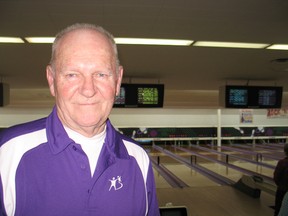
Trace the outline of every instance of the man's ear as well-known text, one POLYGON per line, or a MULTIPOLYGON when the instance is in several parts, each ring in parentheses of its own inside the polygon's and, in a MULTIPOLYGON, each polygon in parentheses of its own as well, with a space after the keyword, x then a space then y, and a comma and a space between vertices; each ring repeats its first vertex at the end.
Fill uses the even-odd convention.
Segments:
POLYGON ((48 65, 46 68, 46 76, 48 83, 51 95, 54 96, 55 96, 54 80, 55 73, 54 72, 51 66, 52 65, 48 65))
POLYGON ((121 66, 119 66, 118 71, 117 81, 115 82, 117 82, 116 85, 116 96, 118 96, 120 92, 120 90, 123 74, 123 67, 121 66))

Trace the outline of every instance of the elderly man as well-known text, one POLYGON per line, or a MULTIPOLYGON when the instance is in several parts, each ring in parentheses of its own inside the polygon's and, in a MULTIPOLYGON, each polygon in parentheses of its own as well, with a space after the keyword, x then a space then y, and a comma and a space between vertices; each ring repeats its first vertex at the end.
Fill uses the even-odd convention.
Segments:
POLYGON ((0 211, 1 215, 39 216, 44 215, 75 216, 96 215, 111 216, 119 215, 124 216, 159 215, 153 172, 149 158, 145 151, 132 140, 122 135, 115 130, 108 119, 115 97, 119 92, 123 73, 123 69, 119 64, 117 49, 113 37, 103 28, 88 24, 75 24, 63 30, 57 35, 52 48, 52 55, 50 63, 47 67, 46 74, 51 94, 55 97, 56 104, 51 114, 46 118, 15 126, 4 131, 0 136, 0 211))

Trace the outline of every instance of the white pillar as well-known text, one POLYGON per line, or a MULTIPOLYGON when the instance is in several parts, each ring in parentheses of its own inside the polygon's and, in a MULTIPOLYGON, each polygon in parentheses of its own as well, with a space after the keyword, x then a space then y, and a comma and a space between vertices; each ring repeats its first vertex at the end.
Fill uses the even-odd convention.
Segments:
POLYGON ((217 109, 217 115, 218 119, 217 124, 217 146, 219 146, 220 148, 221 144, 221 109, 217 109))

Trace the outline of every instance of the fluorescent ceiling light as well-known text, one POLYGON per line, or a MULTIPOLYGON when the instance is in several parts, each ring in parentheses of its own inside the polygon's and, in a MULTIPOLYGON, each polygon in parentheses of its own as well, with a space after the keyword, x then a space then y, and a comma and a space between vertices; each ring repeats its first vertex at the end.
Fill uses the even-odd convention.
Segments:
POLYGON ((115 38, 116 45, 117 44, 125 44, 144 45, 163 45, 182 46, 188 46, 192 44, 194 42, 191 40, 185 40, 167 39, 160 39, 142 38, 115 38))
POLYGON ((53 43, 55 38, 53 37, 25 37, 25 41, 26 40, 30 43, 53 43))
POLYGON ((268 49, 283 50, 288 50, 288 44, 276 44, 272 45, 266 48, 268 49))
POLYGON ((24 43, 24 42, 21 38, 17 37, 0 37, 0 43, 24 43))
POLYGON ((230 42, 225 42, 207 41, 198 41, 194 43, 193 46, 211 47, 217 47, 234 48, 248 48, 261 49, 267 47, 269 44, 250 43, 230 42))

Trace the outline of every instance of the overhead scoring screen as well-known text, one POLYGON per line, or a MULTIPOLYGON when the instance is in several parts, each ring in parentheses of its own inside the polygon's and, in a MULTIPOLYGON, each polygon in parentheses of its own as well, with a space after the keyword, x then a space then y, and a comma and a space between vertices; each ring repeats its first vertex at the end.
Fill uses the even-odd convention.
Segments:
POLYGON ((258 103, 259 104, 263 106, 274 106, 277 102, 277 93, 275 89, 269 89, 271 90, 267 89, 269 90, 259 90, 258 103))
POLYGON ((158 88, 152 87, 139 87, 137 88, 138 92, 138 104, 146 104, 157 105, 159 102, 159 97, 158 88))
MULTIPOLYGON (((282 87, 268 86, 225 86, 225 101, 225 107, 228 108, 280 108, 282 103, 282 93, 283 89, 282 87)), ((221 91, 220 94, 221 96, 221 91)))
POLYGON ((115 98, 114 107, 131 108, 135 108, 140 107, 144 108, 159 107, 163 107, 164 93, 164 85, 162 84, 122 84, 121 87, 120 94, 115 98))
POLYGON ((248 90, 246 89, 237 88, 235 89, 231 89, 229 92, 229 104, 233 104, 241 106, 246 106, 248 101, 248 90))

